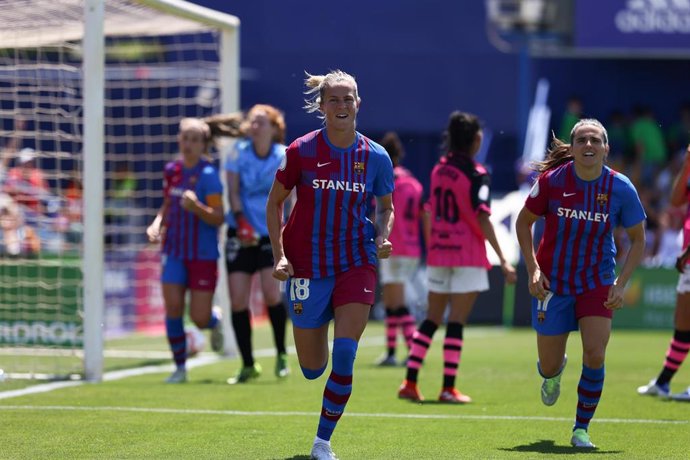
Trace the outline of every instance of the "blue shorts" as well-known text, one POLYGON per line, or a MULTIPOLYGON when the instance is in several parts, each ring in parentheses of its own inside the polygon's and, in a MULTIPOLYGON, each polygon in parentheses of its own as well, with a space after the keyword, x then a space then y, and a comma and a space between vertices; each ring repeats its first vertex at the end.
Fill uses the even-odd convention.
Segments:
POLYGON ((182 285, 193 290, 210 291, 214 291, 217 283, 217 260, 184 260, 164 254, 162 256, 162 267, 161 282, 165 284, 171 284, 182 285))
POLYGON ((286 285, 289 315, 294 326, 307 329, 317 328, 329 322, 334 316, 334 309, 349 303, 361 303, 371 305, 375 302, 376 278, 376 268, 370 264, 365 266, 355 267, 333 276, 315 279, 303 278, 288 278, 286 285))
POLYGON ((559 295, 549 291, 544 302, 532 297, 532 326, 540 335, 558 335, 578 330, 578 322, 582 317, 589 316, 612 317, 612 311, 607 309, 603 305, 607 298, 610 286, 601 286, 594 289, 575 295, 559 295))

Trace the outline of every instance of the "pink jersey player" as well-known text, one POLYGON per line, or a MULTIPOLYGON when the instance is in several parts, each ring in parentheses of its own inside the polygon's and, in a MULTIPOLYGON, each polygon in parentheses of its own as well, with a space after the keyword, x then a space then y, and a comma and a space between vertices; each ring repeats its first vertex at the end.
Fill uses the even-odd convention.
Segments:
POLYGON ((376 361, 379 366, 396 366, 397 362, 395 355, 398 330, 400 331, 409 349, 416 326, 414 317, 411 313, 405 297, 405 285, 409 284, 417 270, 421 253, 420 224, 423 189, 420 183, 409 170, 400 165, 405 153, 401 141, 396 133, 390 131, 381 139, 381 144, 386 150, 394 166, 394 190, 392 198, 397 214, 389 239, 393 245, 394 251, 390 258, 381 260, 379 264, 380 281, 383 288, 382 298, 385 309, 386 343, 386 353, 376 361))
POLYGON ((421 254, 420 237, 420 214, 423 191, 423 187, 410 171, 402 166, 395 166, 394 171, 394 184, 393 203, 398 212, 389 240, 394 246, 394 256, 405 256, 419 258, 421 254))
POLYGON ((427 317, 414 334, 407 364, 407 373, 397 395, 401 398, 419 401, 423 399, 417 385, 418 374, 436 330, 443 320, 446 308, 450 302, 450 309, 443 348, 444 363, 443 384, 439 397, 440 402, 460 404, 470 402, 471 398, 454 388, 463 344, 463 329, 479 292, 489 289, 488 274, 489 263, 486 255, 485 240, 489 242, 501 261, 501 267, 508 282, 516 282, 515 270, 504 258, 489 217, 490 178, 485 168, 473 160, 481 145, 483 135, 478 117, 457 111, 451 114, 446 133, 448 155, 442 157, 432 171, 430 199, 427 208, 425 227, 425 237, 428 247, 427 269, 429 292, 427 317))
POLYGON ((476 267, 489 268, 483 232, 479 220, 480 213, 490 214, 489 187, 491 178, 483 166, 466 156, 451 153, 442 158, 431 172, 431 193, 428 209, 431 215, 427 264, 431 267, 476 267))

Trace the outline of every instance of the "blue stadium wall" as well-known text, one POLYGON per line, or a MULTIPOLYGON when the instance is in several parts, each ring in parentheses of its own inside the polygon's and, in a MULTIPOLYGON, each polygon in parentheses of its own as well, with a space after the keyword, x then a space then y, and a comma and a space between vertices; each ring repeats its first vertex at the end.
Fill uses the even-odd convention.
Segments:
POLYGON ((384 131, 392 129, 402 133, 408 152, 405 164, 419 174, 424 183, 439 152, 440 136, 448 115, 454 108, 477 113, 494 134, 486 163, 493 169, 495 190, 515 189, 513 165, 521 150, 518 141, 537 79, 545 76, 551 83, 550 104, 553 114, 552 123, 558 124, 567 98, 573 93, 582 96, 587 114, 605 120, 613 109, 628 111, 636 104, 646 104, 654 109, 662 123, 671 123, 682 100, 690 98, 687 83, 690 67, 689 60, 609 59, 520 59, 518 55, 499 52, 488 41, 485 30, 485 9, 483 1, 352 0, 348 2, 304 2, 261 0, 229 2, 218 0, 194 0, 199 4, 237 15, 241 20, 242 108, 261 102, 274 103, 286 112, 289 140, 319 126, 319 121, 302 110, 303 72, 321 73, 339 67, 357 76, 363 103, 359 119, 359 130, 376 140, 384 131))

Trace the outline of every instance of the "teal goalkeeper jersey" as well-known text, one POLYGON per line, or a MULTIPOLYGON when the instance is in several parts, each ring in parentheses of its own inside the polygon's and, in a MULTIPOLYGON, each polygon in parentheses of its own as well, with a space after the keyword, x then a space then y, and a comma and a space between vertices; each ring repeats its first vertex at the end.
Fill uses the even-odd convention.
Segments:
MULTIPOLYGON (((285 156, 286 146, 281 144, 274 143, 267 157, 259 157, 255 152, 251 140, 244 139, 237 142, 227 158, 224 171, 233 172, 239 175, 239 192, 244 214, 256 231, 262 236, 268 236, 265 211, 267 198, 271 189, 275 173, 285 156)), ((226 222, 229 227, 233 228, 237 226, 231 209, 226 215, 226 222)))

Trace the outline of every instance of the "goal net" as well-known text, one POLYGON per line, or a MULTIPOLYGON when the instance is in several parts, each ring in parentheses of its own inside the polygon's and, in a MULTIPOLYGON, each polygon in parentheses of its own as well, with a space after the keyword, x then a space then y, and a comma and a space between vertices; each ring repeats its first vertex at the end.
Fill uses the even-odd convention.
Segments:
POLYGON ((160 263, 158 248, 147 244, 145 230, 162 203, 162 169, 177 151, 177 129, 181 117, 199 117, 238 110, 238 22, 237 18, 178 0, 5 0, 0 9, 0 293, 0 370, 12 377, 51 378, 76 375, 99 381, 103 370, 103 358, 113 357, 113 367, 127 366, 127 354, 109 354, 104 339, 163 331, 164 315, 159 283, 160 263))

